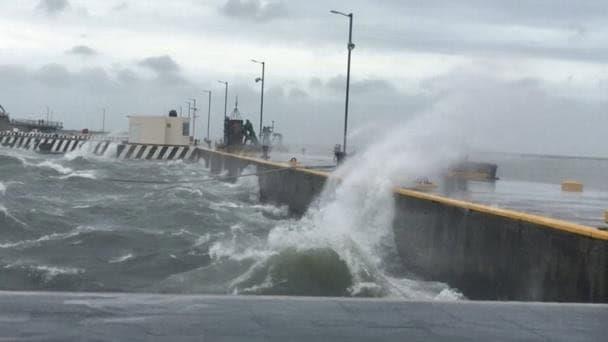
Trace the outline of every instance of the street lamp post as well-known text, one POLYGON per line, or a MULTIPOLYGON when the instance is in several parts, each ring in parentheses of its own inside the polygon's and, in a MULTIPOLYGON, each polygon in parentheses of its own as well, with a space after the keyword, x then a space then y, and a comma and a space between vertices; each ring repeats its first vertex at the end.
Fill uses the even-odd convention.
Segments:
POLYGON ((106 113, 106 109, 105 106, 102 110, 102 133, 105 133, 105 123, 106 113))
POLYGON ((262 66, 262 76, 260 79, 259 77, 255 79, 256 83, 261 81, 261 93, 260 112, 260 126, 258 134, 261 136, 263 127, 263 116, 264 100, 264 96, 265 74, 265 62, 263 61, 259 61, 252 59, 251 61, 255 63, 263 65, 262 66))
POLYGON ((228 87, 228 82, 224 81, 219 81, 217 82, 221 83, 225 85, 225 108, 224 117, 227 117, 227 105, 228 87))
POLYGON ((206 139, 209 144, 210 142, 210 122, 211 104, 211 99, 212 91, 210 90, 205 90, 204 93, 208 93, 208 113, 207 132, 206 139))
POLYGON ((196 117, 197 117, 196 113, 198 109, 197 106, 197 100, 193 98, 189 100, 191 100, 193 104, 192 113, 193 111, 192 118, 192 137, 195 143, 196 141, 196 137, 195 133, 196 125, 196 117))
POLYGON ((339 11, 331 10, 330 13, 335 14, 341 15, 349 18, 349 26, 348 51, 347 71, 346 90, 345 109, 344 128, 343 151, 346 156, 347 140, 347 132, 349 100, 350 77, 351 63, 351 55, 352 51, 355 47, 352 41, 353 14, 352 12, 347 14, 339 11))

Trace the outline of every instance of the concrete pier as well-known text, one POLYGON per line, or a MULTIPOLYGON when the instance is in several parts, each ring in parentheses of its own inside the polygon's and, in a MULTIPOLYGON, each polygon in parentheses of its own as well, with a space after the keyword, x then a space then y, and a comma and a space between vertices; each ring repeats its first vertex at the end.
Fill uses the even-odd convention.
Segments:
POLYGON ((0 341, 167 341, 394 341, 602 341, 608 333, 608 305, 477 302, 422 302, 379 299, 213 296, 189 296, 133 294, 0 292, 0 341))
MULTIPOLYGON (((393 224, 396 245, 405 267, 426 279, 445 282, 459 289, 470 299, 497 300, 578 302, 608 302, 608 232, 569 222, 466 202, 435 195, 395 188, 396 214, 393 224)), ((256 165, 259 171, 260 200, 288 206, 291 214, 302 215, 321 192, 325 183, 331 174, 253 158, 203 149, 200 153, 202 158, 209 160, 211 170, 223 167, 227 160, 241 166, 256 165), (267 172, 272 170, 284 170, 280 172, 267 172)))

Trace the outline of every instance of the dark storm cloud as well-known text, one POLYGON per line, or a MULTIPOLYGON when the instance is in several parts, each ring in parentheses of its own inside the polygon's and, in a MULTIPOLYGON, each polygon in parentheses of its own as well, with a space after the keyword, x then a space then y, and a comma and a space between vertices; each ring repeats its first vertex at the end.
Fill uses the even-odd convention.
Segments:
POLYGON ((37 6, 38 9, 43 11, 50 15, 54 15, 62 12, 69 8, 70 4, 68 0, 40 0, 37 6))
POLYGON ((141 66, 148 68, 153 71, 159 74, 164 74, 175 73, 179 72, 180 68, 178 64, 168 55, 149 57, 142 60, 138 63, 141 66))
POLYGON ((220 8, 220 12, 227 16, 245 19, 264 21, 271 20, 283 16, 287 14, 287 8, 284 2, 280 0, 265 2, 258 0, 229 0, 220 8))
MULTIPOLYGON (((292 46, 306 45, 311 48, 322 48, 330 44, 343 43, 347 30, 347 21, 332 17, 326 10, 330 7, 355 13, 354 38, 357 45, 355 56, 361 51, 389 53, 405 51, 471 56, 529 57, 600 62, 608 62, 608 50, 604 33, 608 28, 604 18, 608 17, 608 2, 595 0, 580 2, 561 0, 516 1, 480 0, 462 1, 428 0, 389 0, 378 2, 363 0, 344 0, 325 5, 318 1, 288 2, 290 20, 277 20, 268 25, 260 25, 247 33, 247 40, 265 44, 271 43, 292 46)), ((262 2, 228 1, 222 9, 222 13, 235 17, 256 19, 262 2)), ((221 32, 228 37, 238 37, 242 32, 242 26, 227 26, 221 32)))
POLYGON ((94 56, 98 54, 97 51, 87 46, 83 45, 77 45, 65 52, 69 54, 84 56, 85 57, 89 57, 94 56))
POLYGON ((156 56, 145 58, 138 63, 139 65, 155 72, 157 76, 157 81, 164 84, 177 85, 188 85, 190 82, 182 75, 180 66, 168 55, 163 55, 161 56, 156 56))
POLYGON ((50 63, 39 68, 31 70, 19 65, 0 65, 0 78, 12 84, 19 85, 39 85, 51 88, 66 88, 73 87, 77 90, 84 90, 88 89, 93 91, 119 84, 131 83, 140 79, 138 75, 128 69, 120 69, 114 71, 115 77, 111 76, 104 68, 100 67, 83 68, 77 71, 70 71, 65 65, 54 63, 50 63))
POLYGON ((199 94, 199 89, 187 83, 178 83, 167 81, 172 76, 151 78, 145 78, 127 68, 116 66, 109 69, 98 67, 71 70, 60 64, 49 64, 37 69, 29 69, 14 65, 0 65, 0 79, 7 82, 0 82, 0 103, 18 118, 38 113, 47 105, 54 110, 58 120, 63 120, 67 128, 96 127, 100 108, 109 107, 107 127, 124 130, 127 126, 126 115, 137 113, 141 114, 160 115, 180 104, 186 94, 199 94))

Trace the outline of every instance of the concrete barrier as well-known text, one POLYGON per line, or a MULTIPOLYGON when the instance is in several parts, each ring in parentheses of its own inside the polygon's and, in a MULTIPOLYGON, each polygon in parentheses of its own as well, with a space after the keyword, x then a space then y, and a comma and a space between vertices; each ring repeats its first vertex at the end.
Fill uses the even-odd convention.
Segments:
MULTIPOLYGON (((608 233, 597 229, 559 220, 471 203, 405 189, 395 189, 396 214, 393 224, 396 246, 405 267, 425 279, 445 282, 460 290, 470 299, 537 301, 586 302, 608 302, 608 233)), ((237 163, 242 167, 249 164, 256 165, 259 171, 260 200, 289 206, 291 214, 302 215, 320 192, 331 174, 302 168, 290 168, 287 163, 276 163, 255 158, 202 149, 201 156, 209 162, 211 170, 223 168, 225 163, 237 163), (267 171, 285 169, 279 173, 267 171)))

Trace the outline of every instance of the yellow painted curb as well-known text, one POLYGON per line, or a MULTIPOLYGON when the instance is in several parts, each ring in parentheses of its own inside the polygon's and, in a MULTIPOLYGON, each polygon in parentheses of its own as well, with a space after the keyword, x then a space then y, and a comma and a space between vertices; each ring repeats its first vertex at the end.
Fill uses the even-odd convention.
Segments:
MULTIPOLYGON (((576 234, 596 239, 604 240, 608 241, 608 233, 595 228, 563 220, 556 219, 538 215, 524 213, 512 210, 492 207, 485 205, 453 199, 438 195, 400 188, 395 188, 394 192, 400 195, 443 204, 449 206, 461 208, 515 220, 539 225, 548 228, 576 234)), ((200 148, 205 151, 243 160, 258 164, 281 168, 290 168, 289 163, 280 163, 269 161, 247 156, 200 148)), ((306 173, 321 177, 329 178, 331 173, 303 168, 293 167, 295 171, 306 173)), ((608 209, 605 213, 605 218, 608 223, 608 209)))

